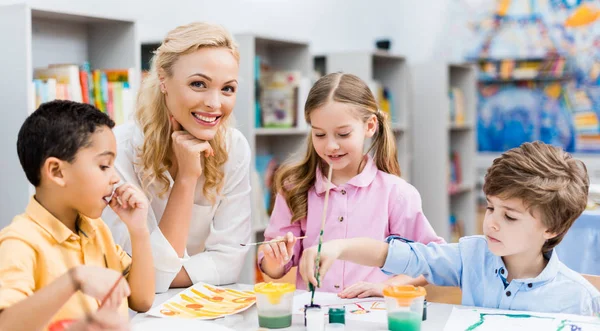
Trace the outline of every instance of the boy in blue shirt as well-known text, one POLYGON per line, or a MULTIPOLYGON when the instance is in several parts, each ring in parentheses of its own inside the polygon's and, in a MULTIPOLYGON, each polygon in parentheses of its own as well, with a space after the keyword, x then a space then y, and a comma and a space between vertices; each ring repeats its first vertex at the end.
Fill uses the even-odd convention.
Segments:
MULTIPOLYGON (((583 277, 560 262, 554 249, 586 206, 589 182, 585 165, 560 149, 540 142, 524 144, 505 153, 495 160, 487 172, 483 189, 487 199, 487 209, 483 226, 484 236, 473 236, 461 238, 457 244, 424 244, 409 242, 397 237, 389 237, 386 242, 362 238, 329 241, 322 246, 320 273, 322 278, 336 258, 364 265, 377 266, 389 274, 405 274, 414 278, 423 274, 429 283, 440 286, 460 286, 462 290, 462 304, 467 306, 543 312, 556 312, 589 315, 600 312, 600 293, 583 277)), ((317 251, 315 247, 305 251, 300 262, 301 275, 305 281, 317 284, 314 274, 314 263, 317 251)))

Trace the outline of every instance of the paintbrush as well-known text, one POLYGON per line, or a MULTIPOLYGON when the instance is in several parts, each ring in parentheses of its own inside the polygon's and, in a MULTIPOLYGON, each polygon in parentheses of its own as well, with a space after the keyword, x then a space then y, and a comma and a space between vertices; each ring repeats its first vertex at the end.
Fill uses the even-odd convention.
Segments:
MULTIPOLYGON (((319 237, 317 256, 315 262, 315 276, 317 280, 317 286, 320 286, 320 273, 319 269, 322 243, 326 217, 328 202, 329 194, 331 186, 332 168, 329 164, 327 188, 326 191, 323 211, 322 218, 322 223, 320 232, 319 237)), ((315 305, 314 304, 314 297, 316 289, 312 283, 309 283, 309 287, 312 293, 311 296, 311 306, 315 305)))
MULTIPOLYGON (((112 287, 107 293, 100 303, 99 308, 100 309, 104 306, 108 299, 112 294, 121 280, 128 274, 131 268, 131 263, 122 271, 121 275, 113 285, 112 287)), ((106 255, 105 257, 105 263, 106 261, 106 255)))
MULTIPOLYGON (((275 243, 284 242, 288 239, 284 238, 282 239, 277 239, 266 241, 252 243, 244 244, 239 244, 242 246, 255 246, 263 244, 275 243)), ((294 238, 296 239, 302 239, 306 238, 306 236, 303 236, 299 237, 294 238)))

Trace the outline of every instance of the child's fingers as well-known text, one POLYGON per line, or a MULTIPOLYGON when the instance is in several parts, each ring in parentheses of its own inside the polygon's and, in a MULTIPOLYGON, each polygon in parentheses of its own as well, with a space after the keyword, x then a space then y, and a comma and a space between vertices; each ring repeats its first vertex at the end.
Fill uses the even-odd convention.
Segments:
POLYGON ((113 296, 112 295, 108 298, 107 298, 102 307, 102 309, 114 309, 116 308, 116 304, 113 296))
POLYGON ((122 185, 117 187, 114 192, 114 195, 117 196, 122 196, 123 193, 132 186, 130 183, 126 183, 122 185))
POLYGON ((345 298, 354 298, 359 294, 365 291, 365 287, 363 282, 359 282, 350 286, 345 289, 340 293, 340 297, 345 298))
POLYGON ((130 289, 127 283, 124 278, 121 278, 117 287, 113 292, 109 300, 112 301, 112 307, 117 308, 120 306, 124 299, 130 295, 130 289))
POLYGON ((133 208, 143 208, 145 207, 145 203, 142 197, 141 198, 137 192, 135 192, 130 198, 128 201, 129 205, 133 208))
POLYGON ((127 280, 124 276, 122 277, 121 278, 120 285, 119 285, 123 293, 121 297, 127 297, 130 295, 131 291, 127 280))
POLYGON ((288 256, 288 258, 292 255, 294 246, 297 240, 295 236, 290 232, 288 232, 285 237, 286 241, 285 243, 288 256))
POLYGON ((278 245, 279 249, 281 253, 283 262, 287 262, 289 258, 287 248, 285 242, 279 242, 278 245))
POLYGON ((357 295, 357 298, 365 298, 375 296, 373 289, 367 289, 357 295))
POLYGON ((138 200, 134 193, 127 201, 129 206, 133 209, 137 208, 138 200))
POLYGON ((284 238, 285 238, 285 242, 288 243, 293 243, 295 241, 295 237, 293 233, 289 232, 287 232, 284 238))
POLYGON ((325 276, 333 263, 334 260, 330 259, 325 256, 322 256, 321 261, 319 272, 319 276, 320 276, 319 280, 322 280, 325 276))
POLYGON ((306 270, 308 281, 316 287, 318 286, 318 283, 316 278, 315 277, 315 256, 313 255, 306 260, 306 270))
POLYGON ((308 259, 306 253, 303 255, 300 261, 298 268, 300 272, 300 275, 304 283, 308 285, 308 283, 309 283, 307 274, 310 272, 307 265, 307 261, 308 259))
POLYGON ((129 297, 131 294, 131 288, 130 288, 128 283, 126 279, 124 278, 123 277, 122 281, 124 285, 124 293, 123 297, 129 297))
POLYGON ((131 186, 130 185, 123 195, 122 200, 129 208, 135 208, 135 203, 139 200, 138 193, 135 187, 131 186))
POLYGON ((132 207, 137 208, 147 208, 149 203, 148 200, 145 195, 141 190, 134 186, 132 186, 133 193, 132 198, 133 202, 132 207))
POLYGON ((131 202, 131 198, 135 195, 136 192, 135 191, 132 187, 128 187, 124 192, 121 197, 121 203, 122 201, 124 207, 127 208, 132 208, 134 207, 131 202))
POLYGON ((123 298, 119 295, 120 296, 116 296, 110 299, 111 301, 111 307, 114 309, 118 309, 118 308, 121 304, 123 300, 123 298))
POLYGON ((116 203, 122 207, 124 207, 124 202, 122 197, 124 192, 127 190, 130 184, 127 183, 120 186, 115 189, 113 195, 111 199, 111 201, 115 201, 116 203))
POLYGON ((265 257, 267 257, 270 259, 275 260, 276 258, 274 253, 273 250, 269 244, 264 244, 263 246, 262 244, 262 249, 265 255, 265 257))
POLYGON ((308 286, 309 283, 317 287, 317 281, 315 277, 315 268, 316 250, 314 246, 310 248, 305 250, 301 258, 299 266, 303 280, 308 286))
POLYGON ((117 211, 120 206, 120 205, 118 201, 116 196, 114 194, 113 196, 109 202, 109 206, 115 211, 117 211))
POLYGON ((352 294, 356 291, 356 287, 358 286, 358 283, 356 283, 346 288, 341 292, 338 295, 339 297, 344 298, 352 298, 352 294))
POLYGON ((136 203, 134 207, 137 208, 141 209, 143 208, 147 208, 147 202, 144 200, 142 200, 136 199, 136 203))
POLYGON ((110 309, 116 309, 120 303, 122 299, 119 299, 120 294, 120 290, 119 289, 115 289, 108 299, 104 302, 103 308, 110 309))
POLYGON ((269 245, 272 250, 274 254, 274 259, 278 261, 282 260, 281 259, 281 255, 278 244, 276 243, 270 243, 269 245))

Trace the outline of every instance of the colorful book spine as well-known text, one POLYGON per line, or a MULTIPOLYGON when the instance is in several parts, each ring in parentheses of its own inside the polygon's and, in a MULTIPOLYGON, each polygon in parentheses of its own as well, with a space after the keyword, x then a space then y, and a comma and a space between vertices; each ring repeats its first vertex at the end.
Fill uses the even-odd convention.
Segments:
POLYGON ((92 71, 89 63, 85 61, 82 65, 66 64, 52 64, 45 68, 35 68, 34 77, 30 86, 32 97, 30 101, 32 109, 36 109, 42 103, 57 99, 63 99, 92 104, 100 110, 108 114, 118 125, 130 119, 134 106, 134 97, 131 88, 134 77, 134 69, 116 69, 102 70, 96 69, 92 71))

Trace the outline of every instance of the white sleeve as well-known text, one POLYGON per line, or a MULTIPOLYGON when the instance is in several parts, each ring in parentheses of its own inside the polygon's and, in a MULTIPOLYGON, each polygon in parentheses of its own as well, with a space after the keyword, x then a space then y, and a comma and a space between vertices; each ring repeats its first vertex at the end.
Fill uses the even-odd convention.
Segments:
POLYGON ((240 246, 240 243, 248 242, 251 234, 251 226, 250 211, 251 207, 250 166, 251 157, 248 142, 239 131, 235 130, 229 154, 234 162, 232 168, 227 172, 223 193, 223 197, 217 209, 210 227, 210 233, 205 244, 205 251, 192 256, 189 260, 183 262, 185 268, 193 283, 205 282, 217 285, 234 283, 238 280, 248 248, 240 246))
MULTIPOLYGON (((161 232, 154 211, 150 207, 147 219, 148 228, 150 232, 150 236, 155 274, 155 291, 158 293, 166 292, 169 288, 172 282, 182 268, 183 264, 189 258, 186 251, 183 258, 179 257, 174 249, 161 232)), ((131 135, 133 130, 129 128, 129 130, 116 130, 117 142, 117 157, 114 165, 122 181, 120 184, 125 183, 130 183, 140 187, 142 186, 137 173, 134 167, 134 159, 135 147, 131 141, 131 135)), ((126 226, 118 217, 110 207, 106 207, 103 213, 102 218, 109 227, 112 233, 115 243, 119 244, 130 256, 132 254, 131 243, 129 233, 126 226)), ((147 197, 150 199, 156 199, 159 197, 147 197)), ((135 261, 135 256, 131 258, 135 261)))

